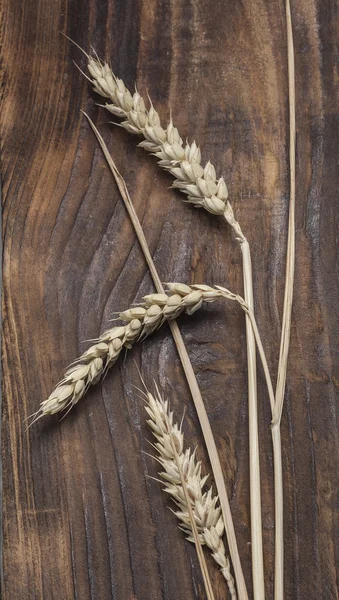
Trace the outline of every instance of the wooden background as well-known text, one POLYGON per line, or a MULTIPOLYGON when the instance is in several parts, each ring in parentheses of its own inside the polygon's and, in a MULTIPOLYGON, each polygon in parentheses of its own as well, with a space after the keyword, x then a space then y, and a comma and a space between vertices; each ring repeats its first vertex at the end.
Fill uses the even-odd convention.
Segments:
MULTIPOLYGON (((284 0, 213 1, 203 0, 4 0, 2 6, 2 178, 4 190, 3 413, 2 431, 4 550, 3 600, 133 600, 188 600, 205 597, 193 548, 183 540, 158 484, 146 475, 156 475, 157 465, 145 454, 149 449, 144 407, 132 386, 140 384, 134 359, 150 386, 154 376, 165 389, 179 418, 186 406, 185 432, 189 445, 199 444, 199 456, 205 458, 201 434, 173 342, 166 327, 136 348, 108 374, 103 386, 97 385, 63 421, 51 417, 27 430, 24 421, 49 394, 67 366, 108 323, 114 311, 125 308, 154 289, 121 200, 94 137, 79 109, 85 109, 99 126, 128 185, 162 279, 225 285, 242 293, 240 253, 227 226, 216 217, 183 205, 179 193, 168 190, 171 180, 125 131, 107 124, 107 115, 94 105, 97 99, 72 61, 85 68, 84 56, 58 33, 62 30, 87 50, 92 44, 131 88, 136 81, 143 95, 148 91, 165 122, 171 109, 182 136, 199 141, 205 160, 211 159, 228 183, 233 206, 252 247, 257 315, 270 366, 276 378, 284 277, 288 196, 288 119, 284 0)), ((292 0, 296 58, 297 122, 297 264, 288 383, 282 426, 285 496, 286 599, 337 599, 339 547, 338 388, 339 384, 338 287, 338 164, 339 146, 338 73, 339 6, 335 0, 292 0)), ((179 322, 201 388, 222 459, 247 583, 251 592, 246 380, 243 314, 234 306, 221 302, 179 322)), ((267 600, 273 598, 273 502, 269 404, 260 370, 259 397, 265 560, 267 600)), ((217 599, 226 599, 223 581, 210 562, 217 599)))

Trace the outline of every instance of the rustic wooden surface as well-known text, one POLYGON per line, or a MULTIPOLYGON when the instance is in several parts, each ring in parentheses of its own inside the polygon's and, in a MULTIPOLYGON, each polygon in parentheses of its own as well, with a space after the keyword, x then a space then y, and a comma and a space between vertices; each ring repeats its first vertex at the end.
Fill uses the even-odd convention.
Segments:
MULTIPOLYGON (((193 548, 183 540, 158 484, 146 476, 156 474, 157 468, 149 457, 144 408, 133 387, 139 383, 135 360, 149 385, 155 376, 167 392, 180 419, 186 406, 185 431, 189 444, 199 444, 200 457, 205 457, 200 430, 169 330, 165 328, 133 350, 62 422, 55 418, 40 421, 27 432, 24 421, 48 395, 66 367, 109 322, 116 310, 123 309, 154 288, 118 193, 95 140, 79 109, 86 109, 99 126, 127 182, 163 280, 214 283, 242 292, 240 252, 225 224, 215 216, 184 206, 178 193, 168 190, 170 179, 127 133, 109 124, 91 89, 71 60, 85 67, 84 56, 58 33, 63 31, 86 49, 94 46, 131 88, 136 81, 141 93, 149 92, 165 121, 171 109, 182 136, 196 139, 228 183, 235 210, 252 247, 257 315, 271 369, 276 377, 283 289, 288 196, 286 35, 283 1, 143 0, 4 0, 2 7, 2 177, 4 189, 3 466, 4 569, 3 600, 109 600, 187 600, 205 597, 193 548)), ((292 11, 296 51, 297 109, 297 266, 287 393, 282 425, 285 495, 286 599, 337 599, 338 595, 339 526, 338 337, 338 155, 339 151, 338 68, 339 11, 336 0, 292 0, 292 11)), ((243 315, 235 306, 219 303, 181 320, 181 328, 203 394, 224 467, 246 579, 251 591, 246 382, 243 315)), ((259 371, 259 396, 265 561, 267 599, 272 599, 273 547, 272 455, 268 397, 259 371)), ((211 564, 217 599, 227 598, 221 578, 211 564)))

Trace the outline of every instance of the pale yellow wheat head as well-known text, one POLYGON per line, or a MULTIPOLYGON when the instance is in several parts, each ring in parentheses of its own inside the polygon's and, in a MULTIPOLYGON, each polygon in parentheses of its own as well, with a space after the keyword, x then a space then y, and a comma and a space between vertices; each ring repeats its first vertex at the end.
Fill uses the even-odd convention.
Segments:
POLYGON ((212 214, 224 216, 235 232, 237 238, 240 243, 244 242, 245 238, 238 223, 235 219, 233 209, 228 199, 227 187, 223 177, 217 178, 215 169, 210 161, 203 167, 201 163, 201 152, 195 141, 191 144, 183 142, 177 129, 173 124, 172 119, 166 128, 162 127, 159 115, 149 98, 150 108, 146 108, 145 102, 137 90, 132 94, 126 87, 123 81, 115 76, 108 64, 101 61, 97 58, 88 56, 88 68, 94 89, 99 94, 111 101, 105 104, 105 108, 114 115, 122 119, 121 127, 134 134, 142 135, 145 139, 138 145, 153 154, 158 158, 160 166, 171 173, 175 178, 173 186, 185 194, 187 202, 197 207, 202 207, 212 214))
POLYGON ((147 422, 155 438, 154 448, 157 452, 157 459, 163 469, 159 474, 165 483, 164 491, 172 498, 176 505, 175 513, 180 522, 180 526, 189 541, 194 543, 190 513, 192 513, 199 535, 200 543, 208 547, 227 582, 232 599, 236 599, 234 580, 231 574, 229 559, 226 555, 223 539, 224 529, 224 523, 219 504, 218 496, 213 494, 212 487, 206 487, 208 476, 202 476, 202 463, 196 459, 196 451, 184 448, 184 437, 181 426, 174 422, 173 413, 170 409, 169 402, 162 397, 157 386, 154 395, 147 391, 147 403, 145 407, 149 417, 147 422), (182 481, 184 481, 188 495, 183 489, 182 481), (187 497, 191 505, 191 511, 188 510, 187 497))
POLYGON ((123 324, 112 328, 104 332, 92 346, 78 358, 66 372, 63 379, 59 383, 48 398, 42 402, 40 408, 33 418, 39 418, 44 415, 57 413, 76 404, 83 396, 91 385, 95 384, 117 360, 123 350, 129 350, 136 341, 146 337, 162 326, 164 322, 175 319, 184 312, 190 315, 199 309, 203 304, 210 303, 222 297, 237 301, 246 312, 247 306, 241 297, 230 292, 225 288, 202 285, 194 285, 190 286, 179 283, 167 283, 168 293, 164 294, 151 294, 144 297, 141 305, 132 307, 118 314, 123 324))

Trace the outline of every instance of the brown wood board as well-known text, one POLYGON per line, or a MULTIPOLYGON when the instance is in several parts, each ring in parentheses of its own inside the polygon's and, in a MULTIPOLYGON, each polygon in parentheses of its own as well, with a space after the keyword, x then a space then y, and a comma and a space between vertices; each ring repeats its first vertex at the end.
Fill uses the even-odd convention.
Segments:
MULTIPOLYGON (((168 189, 172 178, 159 170, 154 159, 136 147, 136 139, 108 122, 108 115, 94 104, 98 99, 71 60, 85 68, 85 57, 58 32, 65 32, 86 50, 92 45, 131 89, 136 84, 143 95, 148 91, 165 122, 170 110, 183 138, 197 139, 205 160, 210 159, 226 179, 235 211, 252 248, 257 318, 272 374, 276 379, 284 280, 288 207, 288 119, 286 43, 284 1, 143 0, 23 0, 4 0, 2 7, 2 98, 1 119, 4 262, 3 317, 3 409, 2 422, 4 567, 3 600, 107 600, 173 600, 205 597, 194 548, 184 541, 159 485, 147 476, 156 476, 158 466, 146 454, 149 450, 144 407, 133 385, 140 385, 134 358, 150 386, 155 377, 168 395, 179 420, 185 408, 185 437, 207 463, 201 432, 168 327, 137 346, 109 372, 103 384, 95 386, 63 421, 51 417, 26 430, 25 418, 34 412, 60 379, 66 366, 108 325, 116 310, 125 309, 154 288, 120 196, 94 137, 79 109, 86 110, 100 129, 128 185, 162 280, 220 284, 242 294, 241 256, 227 225, 219 218, 184 205, 178 192, 168 189)), ((285 496, 285 599, 338 599, 339 526, 338 337, 338 155, 339 151, 338 70, 339 9, 335 0, 300 0, 291 3, 296 56, 297 132, 297 261, 290 358, 282 430, 285 496)), ((202 391, 224 469, 246 581, 251 594, 246 367, 244 316, 237 306, 221 301, 179 322, 202 391)), ((267 599, 273 598, 273 487, 269 405, 262 372, 259 368, 259 406, 263 523, 267 599)), ((227 598, 222 579, 209 559, 217 599, 227 598)))

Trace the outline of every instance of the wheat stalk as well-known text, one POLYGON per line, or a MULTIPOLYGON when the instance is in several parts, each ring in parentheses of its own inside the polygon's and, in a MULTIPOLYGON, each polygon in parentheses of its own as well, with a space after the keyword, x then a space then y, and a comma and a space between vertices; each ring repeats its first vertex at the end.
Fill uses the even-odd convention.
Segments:
POLYGON ((286 14, 288 73, 289 117, 289 150, 290 172, 290 194, 287 249, 285 287, 281 338, 276 391, 275 398, 275 404, 272 416, 272 437, 274 453, 274 480, 275 502, 275 583, 274 593, 275 600, 284 600, 284 537, 283 514, 283 482, 281 437, 280 426, 285 394, 287 368, 290 340, 293 294, 295 262, 295 199, 296 191, 295 182, 296 144, 295 86, 294 48, 290 1, 286 0, 285 10, 286 14))
MULTIPOLYGON (((183 142, 177 129, 173 124, 172 119, 166 129, 161 126, 160 118, 150 99, 150 110, 146 109, 145 102, 136 89, 132 96, 122 80, 115 76, 108 64, 85 53, 88 59, 88 68, 94 90, 103 97, 108 98, 112 103, 105 103, 105 108, 114 115, 124 120, 119 125, 131 133, 141 135, 145 138, 139 145, 159 158, 159 165, 176 177, 173 186, 185 194, 187 202, 197 207, 202 207, 212 214, 223 216, 233 230, 241 248, 243 263, 244 298, 250 309, 254 309, 251 257, 249 244, 240 227, 228 198, 227 186, 223 178, 217 179, 214 166, 209 162, 202 168, 201 163, 201 152, 195 141, 191 144, 183 142)), ((252 570, 254 594, 255 600, 265 600, 263 561, 259 447, 257 407, 257 387, 255 342, 249 319, 246 315, 246 326, 248 378, 250 469, 251 532, 252 546, 252 570)))
MULTIPOLYGON (((240 559, 234 526, 224 478, 215 441, 208 417, 193 368, 176 320, 170 320, 169 324, 187 380, 200 423, 220 501, 229 549, 232 562, 239 596, 239 600, 248 600, 247 591, 240 559)), ((143 231, 125 182, 110 154, 103 138, 88 115, 84 113, 99 143, 119 190, 133 225, 158 293, 164 293, 164 289, 154 263, 143 231)))
POLYGON ((158 455, 157 459, 163 469, 159 474, 165 483, 164 491, 171 496, 177 507, 175 513, 181 524, 180 528, 184 531, 188 540, 198 545, 196 539, 198 534, 198 541, 209 548, 226 581, 233 600, 237 598, 234 582, 230 568, 230 563, 225 551, 225 547, 222 539, 225 527, 217 495, 213 495, 213 491, 210 486, 206 491, 206 483, 209 476, 202 476, 201 461, 196 461, 196 450, 184 449, 184 438, 181 424, 174 423, 173 413, 170 409, 168 401, 162 397, 157 386, 154 396, 146 389, 147 404, 145 408, 150 418, 147 422, 156 440, 154 447, 158 455))
POLYGON ((120 313, 118 318, 126 324, 111 328, 102 334, 95 343, 74 362, 66 372, 63 378, 48 398, 42 402, 39 410, 33 417, 37 419, 45 415, 57 413, 76 404, 83 396, 91 385, 95 384, 117 360, 123 349, 129 350, 136 341, 145 338, 156 330, 165 322, 176 318, 183 312, 191 315, 201 307, 203 303, 211 303, 222 297, 238 302, 245 312, 249 309, 241 297, 220 286, 214 288, 206 285, 194 285, 190 286, 180 283, 167 283, 169 294, 152 294, 144 296, 142 304, 130 308, 120 313))

